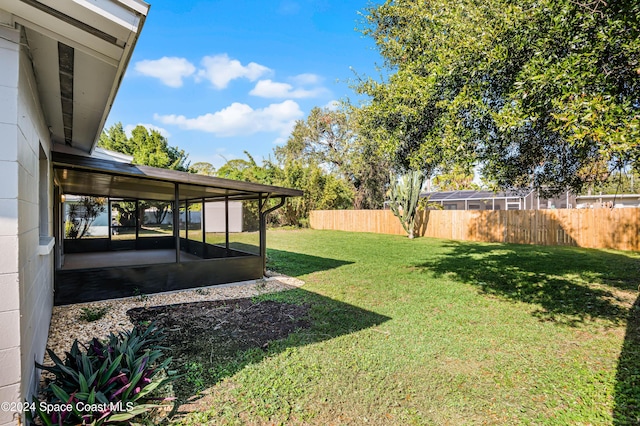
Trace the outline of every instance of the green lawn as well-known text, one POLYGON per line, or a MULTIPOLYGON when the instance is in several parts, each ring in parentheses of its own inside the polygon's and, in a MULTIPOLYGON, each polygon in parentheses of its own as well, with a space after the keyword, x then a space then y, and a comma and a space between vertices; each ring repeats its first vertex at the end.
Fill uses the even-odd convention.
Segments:
POLYGON ((182 420, 186 424, 372 424, 376 425, 433 424, 640 424, 640 306, 636 300, 640 274, 640 255, 636 253, 568 248, 474 243, 370 234, 304 230, 298 231, 268 231, 269 268, 307 281, 301 289, 266 297, 298 303, 311 303, 312 328, 294 334, 263 351, 258 349, 238 354, 236 359, 219 370, 228 372, 210 391, 210 409, 182 420))

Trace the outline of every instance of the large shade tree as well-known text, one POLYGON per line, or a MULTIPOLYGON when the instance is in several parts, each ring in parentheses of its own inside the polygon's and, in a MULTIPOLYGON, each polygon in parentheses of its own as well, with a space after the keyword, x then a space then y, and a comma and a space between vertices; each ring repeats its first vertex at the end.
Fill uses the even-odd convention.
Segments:
POLYGON ((391 155, 396 168, 423 170, 429 177, 454 162, 466 169, 471 164, 479 164, 486 179, 501 187, 537 187, 548 193, 570 188, 579 191, 584 185, 603 180, 614 171, 640 167, 640 2, 633 0, 604 1, 542 0, 433 0, 427 1, 391 0, 366 10, 363 32, 374 39, 385 62, 387 77, 380 80, 363 77, 355 89, 368 97, 359 115, 363 135, 376 140, 384 152, 391 155))
POLYGON ((275 158, 282 165, 303 163, 312 167, 319 165, 336 177, 343 180, 353 191, 353 207, 357 209, 380 208, 384 201, 385 188, 388 183, 388 163, 370 141, 360 136, 350 109, 333 109, 314 107, 306 119, 297 121, 292 132, 285 145, 275 148, 275 158))

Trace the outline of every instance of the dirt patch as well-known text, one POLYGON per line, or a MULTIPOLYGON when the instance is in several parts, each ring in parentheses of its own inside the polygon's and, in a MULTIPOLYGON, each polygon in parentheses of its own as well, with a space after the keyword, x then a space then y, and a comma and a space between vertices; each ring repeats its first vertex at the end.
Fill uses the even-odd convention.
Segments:
POLYGON ((255 302, 249 298, 241 299, 210 301, 131 309, 127 313, 134 324, 145 326, 153 322, 165 330, 166 339, 164 343, 174 360, 173 365, 183 376, 174 385, 176 396, 180 402, 196 399, 203 390, 212 386, 226 376, 231 375, 251 361, 260 359, 260 353, 267 350, 271 342, 285 338, 294 331, 310 327, 310 323, 307 317, 309 306, 292 304, 275 301, 265 301, 255 302), (252 349, 259 352, 247 357, 246 352, 252 349))

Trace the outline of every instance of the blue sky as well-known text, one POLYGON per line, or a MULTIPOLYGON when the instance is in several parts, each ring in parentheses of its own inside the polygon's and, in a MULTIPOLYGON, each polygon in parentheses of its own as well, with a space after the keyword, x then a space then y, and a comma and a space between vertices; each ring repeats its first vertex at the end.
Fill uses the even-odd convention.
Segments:
POLYGON ((139 123, 159 129, 168 139, 171 145, 176 145, 188 152, 190 162, 207 161, 218 167, 233 158, 244 157, 243 151, 248 151, 259 161, 268 156, 276 145, 285 143, 296 119, 304 119, 313 106, 326 106, 335 101, 354 96, 347 82, 355 77, 352 69, 361 75, 377 75, 376 67, 381 61, 372 41, 355 30, 363 18, 357 14, 370 4, 366 0, 352 1, 307 0, 257 1, 233 0, 199 1, 150 0, 151 9, 107 122, 107 127, 119 121, 129 130, 139 123))

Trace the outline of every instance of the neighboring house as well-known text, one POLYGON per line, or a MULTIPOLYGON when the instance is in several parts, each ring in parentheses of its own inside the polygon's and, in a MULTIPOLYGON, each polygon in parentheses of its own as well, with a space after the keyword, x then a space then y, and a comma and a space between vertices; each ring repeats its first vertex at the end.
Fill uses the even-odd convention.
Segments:
MULTIPOLYGON (((112 104, 150 6, 138 0, 0 0, 0 182, 0 295, 0 402, 18 402, 31 398, 38 386, 39 376, 34 363, 43 359, 53 304, 54 274, 54 210, 56 205, 52 164, 52 151, 74 152, 87 155, 93 151, 112 104)), ((25 422, 20 413, 1 411, 0 426, 25 422)))
POLYGON ((133 159, 133 156, 118 152, 107 150, 100 147, 96 147, 92 153, 92 157, 100 159, 107 160, 124 163, 132 163, 133 159))
POLYGON ((444 210, 523 210, 556 209, 575 208, 576 204, 576 198, 574 194, 567 192, 552 198, 541 198, 536 191, 520 192, 511 191, 507 192, 477 191, 467 190, 460 191, 430 192, 421 193, 421 198, 428 198, 431 203, 439 204, 444 210))
POLYGON ((581 195, 576 197, 577 208, 635 208, 640 207, 640 194, 601 194, 599 195, 581 195))
MULTIPOLYGON (((225 232, 225 202, 213 202, 205 204, 205 222, 206 232, 211 233, 218 233, 225 232)), ((228 205, 229 218, 228 223, 229 232, 236 233, 245 231, 249 231, 252 229, 245 229, 248 227, 243 225, 243 220, 245 217, 243 203, 238 201, 234 202, 229 202, 228 205)))

